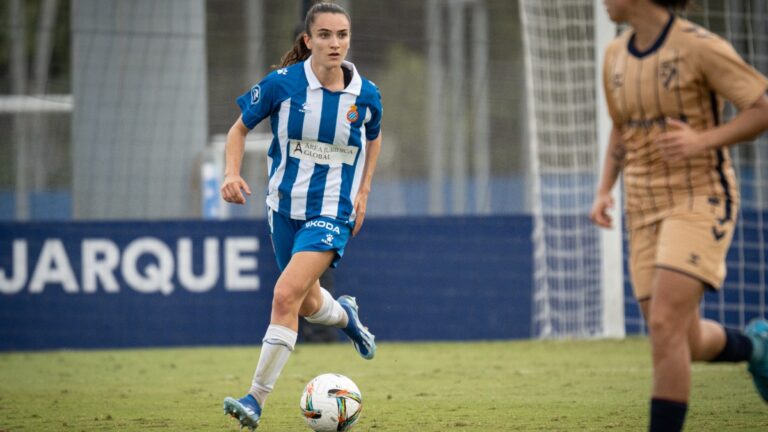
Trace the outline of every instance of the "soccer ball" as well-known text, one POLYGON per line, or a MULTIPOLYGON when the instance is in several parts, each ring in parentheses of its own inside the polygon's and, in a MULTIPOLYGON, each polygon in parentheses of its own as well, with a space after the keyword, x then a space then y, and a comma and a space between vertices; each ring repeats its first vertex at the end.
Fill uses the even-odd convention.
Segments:
POLYGON ((303 417, 310 428, 316 432, 333 432, 350 430, 359 419, 362 411, 362 395, 356 384, 350 379, 342 375, 333 373, 326 373, 316 377, 307 384, 300 399, 300 407, 303 417))

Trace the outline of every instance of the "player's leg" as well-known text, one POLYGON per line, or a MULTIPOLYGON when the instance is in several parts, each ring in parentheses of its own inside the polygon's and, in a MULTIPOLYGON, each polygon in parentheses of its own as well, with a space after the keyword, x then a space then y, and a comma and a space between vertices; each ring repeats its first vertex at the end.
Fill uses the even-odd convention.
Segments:
MULTIPOLYGON (((720 272, 724 273, 724 260, 729 240, 722 236, 712 237, 712 224, 719 224, 713 209, 698 209, 702 211, 674 212, 658 225, 655 252, 655 271, 652 285, 648 316, 654 371, 653 389, 651 404, 651 430, 680 430, 684 422, 690 391, 690 365, 692 357, 709 356, 723 348, 723 336, 715 325, 700 320, 699 303, 707 287, 718 286, 721 281, 717 276, 720 272)), ((722 230, 727 227, 718 225, 722 230)))
MULTIPOLYGON (((271 323, 264 336, 259 359, 248 394, 240 399, 228 397, 224 401, 224 411, 239 420, 242 427, 254 429, 258 426, 262 408, 266 399, 295 346, 297 335, 298 310, 309 293, 312 284, 323 270, 313 270, 313 266, 302 266, 305 256, 293 260, 293 250, 297 233, 303 225, 303 221, 293 220, 270 209, 268 215, 270 234, 277 263, 282 273, 274 289, 271 323), (314 276, 303 274, 308 271, 318 273, 314 276)), ((327 268, 333 254, 320 254, 316 256, 312 255, 308 259, 319 268, 327 268)))
POLYGON ((271 320, 264 337, 259 359, 248 394, 240 399, 226 398, 224 402, 225 412, 238 419, 243 426, 255 429, 261 416, 261 411, 279 376, 294 349, 297 337, 299 311, 312 286, 316 283, 320 275, 330 264, 333 258, 333 252, 301 252, 294 255, 276 282, 273 298, 271 320))
POLYGON ((348 320, 347 314, 339 303, 333 297, 330 292, 321 286, 318 280, 311 288, 300 310, 300 315, 305 317, 305 320, 314 324, 337 327, 346 327, 348 320))
MULTIPOLYGON (((311 288, 300 313, 310 322, 339 327, 349 337, 358 353, 365 359, 372 359, 375 355, 376 348, 375 337, 361 321, 359 315, 359 308, 354 297, 344 295, 335 300, 327 290, 320 287, 319 282, 315 282, 311 288)), ((351 235, 352 225, 329 218, 322 217, 307 221, 297 233, 294 248, 294 254, 300 251, 332 251, 334 255, 331 267, 336 267, 344 254, 345 247, 351 235)))
POLYGON ((657 270, 651 296, 649 325, 653 364, 653 386, 652 393, 650 431, 659 431, 682 430, 690 392, 690 362, 691 354, 688 338, 691 326, 697 326, 697 310, 704 288, 702 282, 678 271, 661 268, 657 270))
POLYGON ((336 301, 331 294, 317 283, 312 290, 318 292, 319 302, 309 296, 302 308, 306 320, 311 323, 338 327, 349 337, 359 354, 365 359, 372 359, 376 352, 375 337, 361 321, 359 317, 359 308, 355 298, 347 295, 340 296, 336 301))
MULTIPOLYGON (((695 324, 690 327, 688 338, 692 361, 725 362, 736 362, 749 361, 751 354, 751 341, 743 332, 736 329, 727 328, 715 321, 701 318, 699 309, 697 311, 697 316, 694 320, 695 324)), ((640 309, 647 323, 650 312, 650 297, 639 302, 640 309)))
POLYGON ((688 338, 699 342, 698 352, 692 352, 692 359, 713 362, 749 362, 749 369, 758 392, 764 401, 768 402, 768 322, 764 319, 754 319, 743 332, 737 329, 726 328, 716 322, 709 320, 701 320, 697 330, 699 334, 688 338))
MULTIPOLYGON (((726 276, 726 257, 735 227, 735 221, 731 218, 721 218, 720 215, 727 214, 725 210, 718 207, 722 202, 711 204, 706 200, 703 208, 701 202, 694 205, 696 213, 682 214, 666 219, 660 236, 658 264, 671 267, 700 279, 710 289, 719 290, 726 276)), ((698 326, 692 327, 689 336, 693 359, 720 362, 734 362, 749 361, 749 368, 758 391, 764 400, 768 401, 768 322, 762 319, 755 320, 743 331, 725 328, 719 323, 698 318, 698 326)), ((737 212, 734 206, 731 213, 737 212)))
POLYGON ((264 337, 259 360, 249 393, 254 395, 261 407, 272 389, 295 346, 297 336, 299 311, 312 285, 317 283, 319 276, 329 265, 333 257, 332 252, 299 252, 292 257, 288 265, 279 278, 275 286, 270 324, 264 337))

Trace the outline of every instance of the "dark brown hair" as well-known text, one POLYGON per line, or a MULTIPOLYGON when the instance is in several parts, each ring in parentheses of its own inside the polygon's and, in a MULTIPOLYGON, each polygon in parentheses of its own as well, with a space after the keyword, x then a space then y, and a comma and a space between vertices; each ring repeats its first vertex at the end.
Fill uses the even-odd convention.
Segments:
POLYGON ((304 22, 303 32, 299 32, 295 40, 292 48, 282 56, 279 67, 281 68, 306 60, 311 54, 311 52, 304 42, 303 37, 305 34, 311 36, 311 26, 314 22, 316 15, 322 13, 329 13, 344 14, 351 26, 351 20, 349 15, 344 8, 334 3, 326 2, 320 2, 312 6, 307 13, 304 22))
POLYGON ((690 6, 691 0, 651 0, 656 4, 663 7, 671 9, 684 10, 689 6, 690 6))

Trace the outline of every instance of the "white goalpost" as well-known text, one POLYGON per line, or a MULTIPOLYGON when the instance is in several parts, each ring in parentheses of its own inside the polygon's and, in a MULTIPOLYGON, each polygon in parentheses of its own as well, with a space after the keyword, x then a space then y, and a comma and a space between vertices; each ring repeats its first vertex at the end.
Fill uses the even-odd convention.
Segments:
POLYGON ((589 222, 588 215, 597 182, 601 153, 598 143, 607 143, 609 123, 602 100, 600 80, 600 57, 605 44, 615 36, 614 27, 604 15, 601 4, 593 0, 556 0, 550 1, 520 0, 525 49, 530 156, 534 226, 534 254, 533 337, 620 337, 624 335, 621 252, 621 226, 602 233, 589 222))

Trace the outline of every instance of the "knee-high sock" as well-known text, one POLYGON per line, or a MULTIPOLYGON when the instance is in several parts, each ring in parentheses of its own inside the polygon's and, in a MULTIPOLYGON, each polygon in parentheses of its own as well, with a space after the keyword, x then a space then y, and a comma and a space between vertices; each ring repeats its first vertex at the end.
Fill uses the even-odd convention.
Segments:
POLYGON ((297 333, 289 328, 279 325, 271 324, 268 328, 264 337, 259 360, 252 382, 252 385, 249 391, 256 399, 262 408, 267 397, 273 389, 275 384, 291 353, 294 349, 297 338, 297 333))
POLYGON ((321 295, 322 303, 318 311, 313 315, 305 318, 308 322, 316 324, 339 327, 345 327, 348 321, 348 317, 345 311, 337 301, 332 296, 327 290, 321 287, 321 295))
POLYGON ((687 403, 671 401, 662 399, 653 398, 651 401, 651 415, 649 428, 649 432, 678 432, 683 430, 687 409, 687 403))
POLYGON ((752 358, 753 348, 752 341, 740 331, 735 329, 725 328, 726 338, 726 343, 723 349, 711 362, 737 362, 748 361, 752 358))

